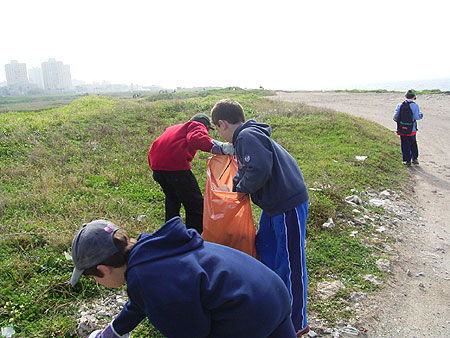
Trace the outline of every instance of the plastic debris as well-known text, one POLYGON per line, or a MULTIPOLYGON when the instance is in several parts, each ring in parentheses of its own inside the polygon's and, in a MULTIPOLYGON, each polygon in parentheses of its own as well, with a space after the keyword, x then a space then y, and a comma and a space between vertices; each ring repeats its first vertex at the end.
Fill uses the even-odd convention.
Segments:
POLYGON ((15 333, 13 326, 6 326, 8 327, 3 327, 1 328, 1 332, 2 336, 8 338, 12 337, 15 333))
POLYGON ((66 251, 65 250, 64 255, 66 260, 72 260, 72 256, 66 251))

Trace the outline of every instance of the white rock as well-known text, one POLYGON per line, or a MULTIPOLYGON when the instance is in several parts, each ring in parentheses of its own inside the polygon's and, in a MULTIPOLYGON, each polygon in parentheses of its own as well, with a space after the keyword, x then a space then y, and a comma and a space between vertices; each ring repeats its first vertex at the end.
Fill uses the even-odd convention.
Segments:
POLYGON ((363 203, 362 199, 358 196, 356 195, 346 196, 345 200, 348 204, 355 205, 362 205, 363 203))
POLYGON ((369 201, 369 205, 376 207, 381 207, 385 205, 386 203, 386 201, 385 200, 375 199, 370 199, 369 201))
POLYGON ((387 198, 391 196, 390 192, 387 190, 385 190, 381 192, 380 195, 383 199, 387 198))
POLYGON ((383 284, 383 282, 379 277, 372 274, 369 274, 364 276, 364 279, 375 285, 379 285, 383 284))
POLYGON ((391 262, 389 260, 385 259, 379 259, 376 261, 376 265, 379 270, 386 272, 392 272, 391 262))
POLYGON ((350 295, 350 301, 353 303, 362 303, 360 302, 367 298, 367 294, 362 292, 352 292, 350 295))
POLYGON ((341 281, 337 280, 332 282, 325 281, 319 282, 317 285, 317 290, 319 298, 323 299, 327 299, 331 298, 340 290, 346 287, 344 285, 341 281))
POLYGON ((356 235, 357 233, 358 235, 358 231, 354 231, 352 232, 351 232, 349 236, 351 237, 355 237, 356 235))

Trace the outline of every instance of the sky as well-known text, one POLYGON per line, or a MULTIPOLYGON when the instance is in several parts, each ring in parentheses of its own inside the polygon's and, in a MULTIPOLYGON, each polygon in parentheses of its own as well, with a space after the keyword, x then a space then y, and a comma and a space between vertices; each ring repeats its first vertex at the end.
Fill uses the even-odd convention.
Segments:
POLYGON ((13 60, 26 64, 29 69, 53 58, 70 66, 72 78, 90 83, 106 81, 113 83, 163 86, 167 88, 213 86, 294 90, 350 89, 362 84, 442 78, 450 78, 450 50, 448 41, 450 29, 450 0, 379 0, 375 1, 349 0, 272 0, 121 0, 1 0, 0 5, 0 82, 7 81, 3 65, 13 60))

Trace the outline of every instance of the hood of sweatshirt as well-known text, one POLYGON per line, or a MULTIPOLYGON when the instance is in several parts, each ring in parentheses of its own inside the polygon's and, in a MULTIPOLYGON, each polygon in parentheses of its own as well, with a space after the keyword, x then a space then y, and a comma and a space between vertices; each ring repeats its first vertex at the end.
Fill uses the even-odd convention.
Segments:
POLYGON ((137 265, 153 261, 161 260, 166 258, 183 254, 194 250, 203 245, 203 239, 195 230, 189 229, 181 222, 180 217, 175 217, 168 221, 159 229, 153 233, 150 234, 144 233, 139 236, 138 241, 133 247, 129 255, 127 270, 128 270, 137 265))
POLYGON ((240 132, 245 129, 249 128, 253 128, 257 131, 270 137, 271 135, 271 128, 268 124, 256 122, 255 120, 248 120, 236 129, 233 135, 233 144, 236 144, 236 141, 240 132))

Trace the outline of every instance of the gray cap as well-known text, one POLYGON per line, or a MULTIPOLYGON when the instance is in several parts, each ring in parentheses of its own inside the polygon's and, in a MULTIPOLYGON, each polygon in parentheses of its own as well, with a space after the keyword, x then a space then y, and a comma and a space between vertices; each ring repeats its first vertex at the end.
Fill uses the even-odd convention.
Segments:
POLYGON ((79 280, 84 271, 101 263, 106 259, 119 251, 119 250, 115 245, 113 239, 114 233, 120 228, 111 222, 104 220, 95 220, 82 226, 73 239, 71 252, 73 261, 75 266, 71 278, 71 285, 74 286, 79 280))
POLYGON ((196 121, 201 123, 205 125, 208 130, 214 130, 214 129, 211 124, 210 119, 206 114, 202 113, 196 113, 191 119, 192 121, 196 121))

